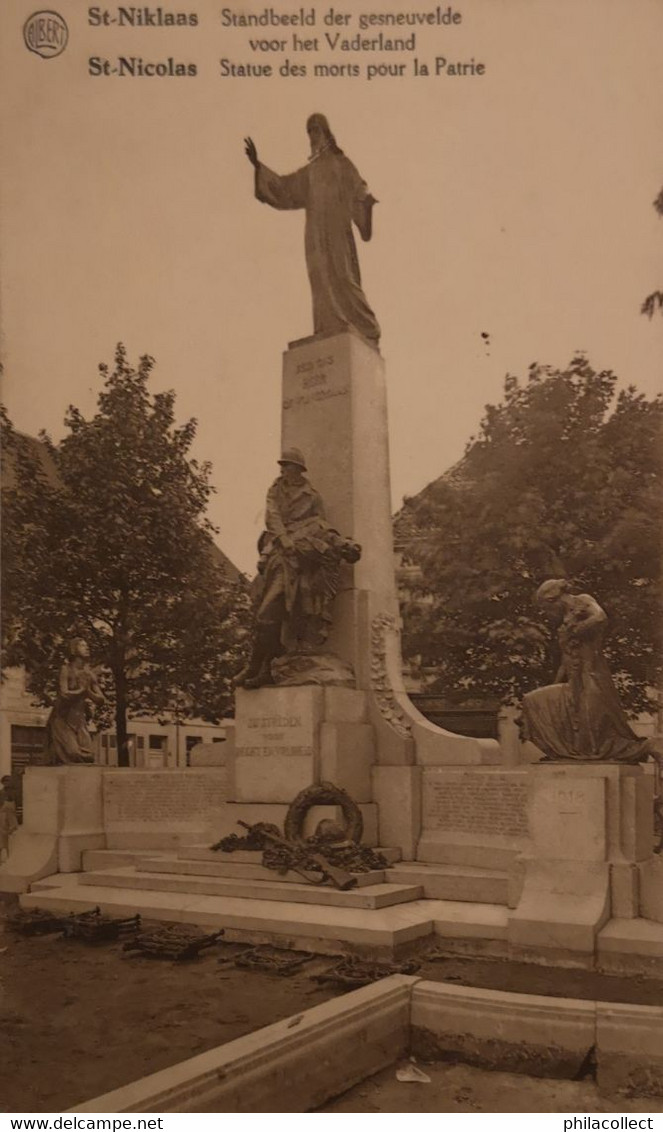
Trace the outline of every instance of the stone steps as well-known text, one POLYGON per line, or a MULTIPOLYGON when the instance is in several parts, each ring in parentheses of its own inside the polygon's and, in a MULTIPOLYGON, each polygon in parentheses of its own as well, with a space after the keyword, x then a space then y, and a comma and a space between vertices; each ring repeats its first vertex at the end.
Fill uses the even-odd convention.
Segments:
POLYGON ((351 908, 241 897, 221 896, 75 883, 69 874, 61 874, 62 885, 21 895, 20 902, 24 908, 36 907, 65 912, 83 911, 98 905, 104 914, 128 916, 139 912, 148 920, 179 922, 215 929, 225 928, 226 939, 276 943, 281 946, 313 950, 320 953, 337 953, 355 949, 385 958, 420 941, 435 942, 435 937, 498 940, 506 938, 508 909, 494 905, 420 899, 379 909, 351 908))
POLYGON ((120 849, 93 849, 84 851, 82 855, 82 867, 85 872, 101 869, 129 867, 148 856, 152 859, 171 858, 175 856, 174 850, 166 851, 139 849, 126 850, 120 849))
MULTIPOLYGON (((149 863, 150 869, 157 862, 173 862, 177 861, 188 862, 248 864, 259 866, 262 854, 256 851, 240 850, 230 854, 212 850, 207 846, 196 845, 167 850, 137 849, 97 849, 84 851, 82 857, 82 867, 86 872, 104 869, 149 863)), ((378 852, 382 854, 390 865, 400 862, 401 853, 399 848, 379 848, 378 852)), ((375 870, 370 874, 372 878, 368 883, 378 883, 378 877, 384 878, 384 872, 375 870)), ((190 873, 199 872, 203 875, 211 875, 210 870, 189 868, 190 873)), ((361 877, 369 874, 357 874, 361 877)), ((296 875, 293 879, 300 880, 296 875)))
MULTIPOLYGON (((249 879, 229 873, 211 876, 191 875, 185 871, 177 873, 171 872, 166 864, 161 870, 150 871, 146 868, 135 869, 131 867, 102 870, 81 874, 78 883, 85 887, 105 887, 205 895, 236 897, 264 901, 288 902, 363 909, 379 909, 420 899, 422 894, 421 886, 392 883, 378 883, 343 892, 330 886, 318 886, 303 882, 295 883, 265 869, 266 879, 249 879)), ((251 870, 254 866, 239 866, 251 870)))
POLYGON ((508 901, 508 874, 504 870, 447 864, 427 864, 412 862, 402 862, 386 870, 387 880, 392 883, 421 885, 425 898, 439 900, 506 905, 508 901))
MULTIPOLYGON (((211 860, 185 860, 171 856, 155 858, 142 856, 135 862, 136 868, 142 871, 171 873, 191 877, 210 877, 229 878, 247 881, 271 882, 277 880, 286 883, 303 884, 301 874, 291 870, 282 876, 274 870, 264 867, 261 863, 261 853, 254 853, 252 861, 236 861, 236 854, 228 855, 215 854, 211 860)), ((386 882, 386 871, 375 871, 353 874, 357 881, 357 887, 373 886, 386 882)))
MULTIPOLYGON (((222 859, 240 862, 259 862, 262 853, 249 850, 237 850, 232 853, 225 853, 219 850, 213 850, 206 846, 181 847, 177 853, 177 857, 182 860, 215 861, 222 859)), ((375 849, 375 853, 380 853, 390 865, 398 863, 401 858, 401 850, 397 848, 380 848, 375 849)))
POLYGON ((459 940, 507 940, 507 931, 510 912, 506 906, 495 904, 445 900, 425 900, 424 904, 431 908, 433 917, 433 932, 435 936, 459 940))

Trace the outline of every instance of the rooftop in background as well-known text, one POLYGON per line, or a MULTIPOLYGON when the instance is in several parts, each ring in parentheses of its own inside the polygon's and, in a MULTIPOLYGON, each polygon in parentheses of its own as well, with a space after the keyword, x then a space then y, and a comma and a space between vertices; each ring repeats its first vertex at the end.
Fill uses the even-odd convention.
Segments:
POLYGON ((238 569, 218 546, 211 540, 212 557, 219 566, 223 569, 226 576, 230 581, 235 582, 239 580, 243 576, 242 572, 238 569))

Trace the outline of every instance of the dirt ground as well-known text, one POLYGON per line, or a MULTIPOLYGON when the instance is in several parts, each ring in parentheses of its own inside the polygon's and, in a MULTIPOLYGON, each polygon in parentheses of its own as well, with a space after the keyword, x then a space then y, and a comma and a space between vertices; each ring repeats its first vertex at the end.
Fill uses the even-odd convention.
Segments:
MULTIPOLYGON (((120 943, 93 947, 55 935, 24 938, 4 929, 11 903, 0 904, 0 1112, 60 1111, 343 993, 312 981, 310 976, 327 969, 334 960, 320 955, 289 978, 238 969, 219 962, 231 948, 213 947, 196 961, 181 964, 139 957, 123 951, 120 943)), ((655 1111, 663 1108, 635 1101, 631 1110, 622 1099, 603 1108, 593 1082, 551 1082, 483 1071, 465 1066, 436 1065, 428 1069, 433 1085, 397 1083, 392 1069, 362 1085, 324 1111, 655 1111)), ((418 974, 427 979, 517 992, 663 1005, 663 980, 613 977, 578 971, 451 956, 433 961, 422 956, 418 974)))
POLYGON ((182 963, 131 956, 115 944, 92 947, 54 935, 24 938, 4 930, 0 921, 0 1112, 60 1111, 320 1003, 340 993, 312 982, 308 976, 329 967, 329 959, 317 958, 300 973, 284 977, 219 965, 222 948, 212 948, 195 961, 182 963))
POLYGON ((632 1003, 655 1006, 663 1004, 663 978, 652 978, 639 975, 626 977, 568 968, 556 968, 533 964, 475 958, 462 958, 454 955, 431 961, 422 956, 418 975, 426 980, 450 982, 454 984, 519 993, 560 997, 579 998, 594 1001, 632 1003))
POLYGON ((574 1114, 602 1112, 615 1113, 630 1112, 663 1113, 663 1100, 601 1096, 593 1080, 574 1081, 542 1079, 479 1069, 463 1064, 436 1063, 431 1065, 422 1063, 417 1066, 431 1079, 430 1083, 402 1083, 396 1079, 396 1065, 366 1080, 317 1111, 324 1112, 369 1113, 409 1112, 414 1113, 454 1113, 549 1112, 574 1114))

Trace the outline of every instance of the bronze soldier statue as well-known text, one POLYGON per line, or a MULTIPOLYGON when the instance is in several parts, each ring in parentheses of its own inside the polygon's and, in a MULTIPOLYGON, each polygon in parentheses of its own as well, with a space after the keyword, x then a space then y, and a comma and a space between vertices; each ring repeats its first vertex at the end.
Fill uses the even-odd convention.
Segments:
POLYGON ((283 452, 280 461, 281 473, 267 493, 265 527, 258 544, 260 554, 255 594, 257 609, 252 653, 248 666, 235 680, 237 685, 253 688, 274 682, 271 665, 274 659, 284 653, 316 655, 324 647, 332 620, 331 606, 338 587, 341 562, 354 563, 360 558, 361 548, 351 539, 343 537, 326 521, 322 499, 306 477, 306 461, 298 449, 292 448, 283 452))

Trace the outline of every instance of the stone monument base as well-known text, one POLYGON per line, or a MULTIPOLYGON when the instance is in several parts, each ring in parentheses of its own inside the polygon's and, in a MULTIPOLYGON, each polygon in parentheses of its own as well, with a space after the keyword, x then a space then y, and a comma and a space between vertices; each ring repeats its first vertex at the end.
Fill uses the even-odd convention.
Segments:
POLYGON ((9 859, 0 866, 0 892, 26 892, 33 881, 57 872, 68 873, 80 871, 82 854, 85 850, 103 848, 106 843, 103 820, 102 787, 102 771, 99 766, 32 767, 27 770, 24 779, 24 823, 12 838, 9 859))
POLYGON ((521 857, 513 873, 515 909, 509 919, 508 938, 512 948, 535 949, 544 954, 565 951, 579 955, 595 952, 597 935, 609 919, 631 919, 641 915, 640 874, 652 859, 653 831, 653 783, 640 766, 605 763, 543 763, 529 768, 528 812, 531 842, 528 852, 521 857))
POLYGON ((454 864, 506 870, 526 848, 528 837, 526 809, 527 797, 527 772, 525 768, 516 769, 478 764, 454 767, 448 765, 424 766, 422 772, 422 831, 417 850, 417 860, 431 863, 454 864))
MULTIPOLYGON (((228 801, 219 814, 213 839, 217 840, 231 833, 243 833, 237 822, 269 822, 283 828, 288 807, 302 790, 326 782, 345 790, 359 807, 363 817, 365 845, 375 846, 379 843, 377 808, 373 801, 371 769, 375 761, 375 730, 368 716, 367 694, 351 688, 311 685, 285 685, 250 690, 239 689, 236 696, 235 748, 228 762, 228 801)), ((323 817, 342 822, 340 806, 315 806, 309 813, 304 832, 309 836, 323 817)))
POLYGON ((371 768, 375 760, 374 728, 369 721, 366 693, 348 688, 304 685, 300 686, 266 687, 251 691, 237 690, 235 749, 229 764, 228 795, 230 801, 236 803, 289 805, 301 790, 324 781, 346 790, 357 804, 372 803, 371 768))

